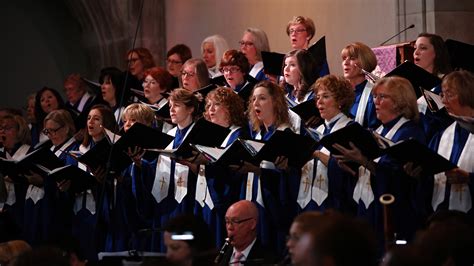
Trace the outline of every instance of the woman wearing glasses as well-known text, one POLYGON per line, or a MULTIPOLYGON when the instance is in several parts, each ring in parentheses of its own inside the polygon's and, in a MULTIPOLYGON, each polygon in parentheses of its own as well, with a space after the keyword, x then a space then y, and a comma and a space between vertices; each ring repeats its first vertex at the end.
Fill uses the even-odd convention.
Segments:
POLYGON ((220 70, 223 74, 225 78, 227 87, 231 88, 235 92, 244 100, 245 104, 247 103, 250 96, 251 91, 256 83, 256 80, 248 74, 250 67, 249 63, 247 59, 243 53, 236 50, 229 50, 224 53, 220 66, 220 70))
MULTIPOLYGON (((378 199, 382 194, 389 193, 395 196, 396 202, 393 209, 393 214, 395 230, 399 239, 410 240, 419 225, 419 212, 415 208, 415 196, 413 192, 416 187, 416 181, 405 174, 403 167, 392 158, 386 155, 374 160, 369 160, 356 146, 344 147, 335 143, 335 148, 339 149, 342 155, 334 155, 340 166, 356 177, 353 184, 352 197, 357 204, 357 215, 366 218, 374 228, 378 236, 383 235, 382 206, 378 199), (347 166, 345 162, 354 162, 361 166, 355 171, 347 166)), ((394 142, 412 138, 423 144, 425 143, 425 136, 421 127, 418 123, 419 114, 416 102, 416 96, 410 82, 404 78, 396 77, 389 77, 378 80, 372 91, 372 95, 375 105, 377 117, 383 124, 375 131, 380 135, 394 142)), ((379 241, 379 247, 383 248, 382 236, 379 241)))
POLYGON ((286 29, 286 34, 290 37, 290 41, 292 48, 296 50, 299 49, 307 49, 309 45, 310 41, 314 36, 315 32, 315 26, 313 20, 307 17, 301 16, 296 16, 288 22, 286 29))
POLYGON ((179 82, 178 80, 180 76, 183 63, 192 58, 192 53, 189 47, 184 44, 177 44, 168 50, 167 54, 166 67, 167 71, 173 76, 173 82, 171 88, 173 89, 179 87, 179 82))
MULTIPOLYGON (((2 148, 0 154, 1 158, 17 160, 26 155, 31 149, 31 138, 29 129, 27 123, 24 118, 18 115, 10 115, 10 114, 0 118, 0 143, 2 148)), ((7 196, 6 201, 0 204, 0 210, 4 220, 9 222, 16 227, 9 228, 9 233, 16 238, 20 238, 22 233, 24 222, 24 215, 25 197, 28 186, 29 185, 19 182, 14 181, 21 177, 13 176, 9 176, 5 173, 3 173, 1 182, 5 182, 6 196, 7 196)))
POLYGON ((249 74, 258 81, 265 80, 265 75, 263 69, 263 65, 261 53, 263 51, 270 51, 269 41, 266 34, 263 30, 255 28, 249 28, 245 30, 241 40, 239 43, 240 45, 240 51, 246 56, 251 67, 249 74))
MULTIPOLYGON (((59 186, 54 178, 47 177, 43 178, 37 174, 36 177, 44 183, 37 189, 28 189, 28 192, 35 192, 42 191, 44 198, 44 203, 38 200, 30 212, 27 208, 29 200, 27 200, 27 204, 25 208, 25 220, 30 221, 24 226, 30 230, 29 233, 36 233, 43 232, 47 234, 43 236, 44 240, 71 233, 71 221, 72 217, 71 212, 73 198, 67 193, 63 193, 57 187, 71 181, 64 181, 59 186)), ((73 136, 76 133, 73 119, 68 111, 64 110, 55 110, 48 114, 44 120, 44 127, 43 132, 49 139, 52 143, 51 151, 62 161, 66 164, 70 156, 68 151, 77 150, 79 144, 73 136)), ((35 196, 31 196, 30 199, 35 199, 35 196)))
MULTIPOLYGON (((446 172, 436 174, 434 177, 422 178, 427 181, 424 187, 427 196, 425 205, 428 206, 428 213, 440 210, 459 210, 468 213, 471 218, 474 216, 473 203, 474 185, 473 187, 474 169, 474 134, 463 126, 461 122, 454 122, 444 130, 442 130, 436 134, 429 144, 430 148, 438 152, 438 153, 458 166, 455 168, 446 172)), ((474 75, 467 71, 454 71, 449 74, 443 79, 441 96, 446 109, 452 115, 470 118, 474 118, 474 75)))

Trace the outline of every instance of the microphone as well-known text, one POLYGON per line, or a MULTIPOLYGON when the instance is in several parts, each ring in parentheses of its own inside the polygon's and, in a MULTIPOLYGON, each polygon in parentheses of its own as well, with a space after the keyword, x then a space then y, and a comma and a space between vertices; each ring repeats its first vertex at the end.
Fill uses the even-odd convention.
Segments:
POLYGON ((415 27, 414 23, 413 25, 412 23, 411 25, 407 27, 401 31, 391 37, 385 41, 380 44, 379 46, 382 46, 386 43, 394 38, 407 30, 415 27))

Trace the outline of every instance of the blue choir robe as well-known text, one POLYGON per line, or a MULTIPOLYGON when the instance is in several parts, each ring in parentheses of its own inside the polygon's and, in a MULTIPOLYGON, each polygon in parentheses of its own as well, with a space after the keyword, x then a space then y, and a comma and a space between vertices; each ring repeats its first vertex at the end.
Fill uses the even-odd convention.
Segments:
MULTIPOLYGON (((298 204, 295 207, 298 213, 309 210, 323 211, 327 209, 335 209, 345 213, 346 209, 347 194, 346 190, 348 185, 348 174, 338 167, 334 158, 330 158, 329 162, 327 167, 317 159, 312 159, 305 164, 301 170, 299 178, 291 178, 290 180, 295 188, 296 194, 295 202, 298 204)), ((327 135, 344 127, 353 121, 342 113, 338 113, 331 121, 326 121, 324 125, 319 126, 316 131, 323 135, 327 135)), ((323 147, 316 148, 328 156, 331 153, 323 147)))
POLYGON ((380 121, 376 118, 375 105, 371 93, 374 84, 366 80, 359 84, 355 86, 355 97, 354 102, 350 110, 351 117, 357 122, 366 128, 371 128, 375 129, 380 125, 380 121))
MULTIPOLYGON (((226 234, 225 219, 225 214, 229 206, 237 200, 236 195, 236 184, 241 178, 227 168, 227 167, 211 164, 209 165, 200 165, 200 170, 197 178, 196 189, 196 200, 194 210, 194 214, 202 217, 214 233, 216 240, 216 247, 219 247, 223 245, 226 234)), ((223 142, 221 147, 226 147, 233 143, 242 133, 242 128, 234 126, 231 126, 231 131, 223 142)))
MULTIPOLYGON (((44 189, 45 193, 44 202, 45 200, 44 209, 44 215, 45 229, 50 239, 57 239, 62 236, 71 234, 72 212, 72 207, 73 199, 69 193, 60 191, 57 186, 56 180, 47 176, 44 180, 44 189)), ((53 146, 49 149, 66 165, 68 161, 71 159, 68 151, 77 150, 79 146, 74 137, 72 137, 64 143, 57 146, 53 146)))
MULTIPOLYGON (((257 237, 261 240, 262 245, 272 249, 280 254, 282 253, 285 247, 285 239, 291 223, 291 218, 289 215, 289 207, 290 203, 288 199, 288 176, 284 171, 276 170, 272 162, 262 161, 260 166, 262 174, 258 175, 254 173, 248 173, 241 185, 241 190, 240 199, 245 199, 256 203, 259 213, 259 219, 257 227, 257 237)), ((256 133, 253 137, 254 139, 267 141, 276 130, 291 130, 289 125, 284 124, 277 128, 270 126, 267 132, 261 131, 256 133)))
MULTIPOLYGON (((398 238, 410 240, 414 235, 417 228, 420 224, 420 212, 417 208, 416 195, 415 196, 417 185, 416 180, 406 175, 403 170, 403 166, 389 156, 383 156, 374 160, 376 163, 376 172, 372 173, 361 165, 358 170, 358 179, 352 185, 353 189, 352 198, 357 204, 357 216, 365 218, 373 227, 376 233, 379 245, 379 252, 383 251, 384 244, 383 239, 383 207, 379 200, 380 196, 386 193, 394 195, 396 200, 392 207, 394 228, 398 238)), ((425 136, 420 125, 403 117, 399 117, 381 126, 377 130, 378 133, 394 142, 404 140, 412 137, 422 143, 426 143, 425 136)))
MULTIPOLYGON (((72 236, 76 238, 79 242, 79 246, 83 250, 85 258, 91 261, 97 261, 97 254, 99 247, 103 246, 102 242, 105 237, 105 231, 97 229, 98 219, 98 210, 100 209, 98 205, 98 198, 101 192, 96 183, 92 188, 74 195, 70 194, 73 199, 73 204, 72 209, 73 213, 72 222, 72 236)), ((81 163, 78 163, 75 159, 67 158, 67 164, 76 165, 81 169, 90 172, 87 166, 81 163)), ((86 146, 81 144, 78 149, 83 155, 96 144, 92 141, 86 146)))
MULTIPOLYGON (((422 96, 417 100, 418 108, 420 115, 420 123, 422 124, 427 140, 431 140, 434 135, 445 129, 455 121, 450 117, 445 109, 442 109, 436 112, 432 112, 429 108, 425 98, 422 96)), ((431 91, 437 94, 441 93, 441 85, 434 87, 431 91)))
POLYGON ((258 81, 262 81, 267 79, 265 75, 264 70, 263 62, 261 60, 254 65, 252 67, 250 71, 249 70, 249 75, 256 79, 258 81))
MULTIPOLYGON (((150 176, 146 176, 147 172, 149 174, 151 170, 143 170, 142 179, 153 178, 151 192, 154 199, 153 203, 152 218, 152 230, 156 230, 162 228, 166 225, 169 219, 183 213, 193 213, 194 203, 196 176, 191 172, 187 166, 180 164, 166 156, 160 155, 155 163, 147 165, 142 165, 142 168, 156 166, 154 174, 150 176)), ((176 148, 183 142, 187 135, 192 130, 193 124, 181 130, 176 127, 171 130, 168 134, 176 137, 168 146, 167 149, 176 148)), ((152 245, 151 249, 154 251, 165 251, 164 244, 162 237, 158 239, 154 233, 152 236, 152 245)), ((150 181, 144 181, 144 183, 150 183, 150 181)))
POLYGON ((458 210, 469 214, 472 219, 474 216, 472 195, 474 191, 474 184, 472 181, 474 177, 474 134, 463 128, 456 122, 455 122, 435 136, 429 144, 430 148, 436 151, 442 156, 454 163, 460 168, 468 172, 470 181, 466 184, 450 184, 446 182, 446 176, 443 172, 427 178, 425 178, 426 182, 424 186, 425 194, 428 195, 427 199, 428 213, 439 210, 458 210))
MULTIPOLYGON (((23 235, 24 219, 24 215, 25 197, 28 185, 19 183, 12 183, 5 180, 5 185, 7 193, 7 198, 4 203, 0 203, 0 209, 3 213, 3 217, 10 221, 7 223, 15 224, 18 228, 11 228, 11 232, 16 231, 14 234, 18 235, 18 239, 22 233, 23 235)), ((31 146, 26 144, 17 144, 14 148, 11 155, 8 151, 2 152, 1 157, 8 159, 12 159, 17 160, 24 156, 32 150, 31 146)))
MULTIPOLYGON (((303 135, 307 135, 304 122, 297 114, 290 109, 289 112, 290 121, 292 126, 296 133, 303 135)), ((296 103, 294 104, 299 104, 309 100, 314 99, 315 95, 313 90, 309 90, 301 101, 299 101, 290 91, 287 95, 287 97, 290 101, 296 103)))

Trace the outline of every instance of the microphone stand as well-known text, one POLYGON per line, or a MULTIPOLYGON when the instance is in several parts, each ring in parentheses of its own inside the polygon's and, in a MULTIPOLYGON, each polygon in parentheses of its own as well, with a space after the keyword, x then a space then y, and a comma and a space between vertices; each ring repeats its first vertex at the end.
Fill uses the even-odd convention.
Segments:
POLYGON ((380 44, 379 46, 383 46, 385 44, 389 41, 396 37, 402 33, 408 30, 409 29, 416 27, 414 26, 416 25, 412 24, 411 25, 407 27, 401 31, 391 37, 385 41, 380 44))

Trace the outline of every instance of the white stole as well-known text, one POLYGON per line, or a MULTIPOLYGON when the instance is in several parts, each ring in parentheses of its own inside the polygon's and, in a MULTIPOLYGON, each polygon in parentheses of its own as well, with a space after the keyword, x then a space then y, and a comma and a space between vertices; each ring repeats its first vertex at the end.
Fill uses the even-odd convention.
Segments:
MULTIPOLYGON (((6 204, 11 206, 16 203, 16 199, 15 186, 13 183, 5 181, 5 186, 7 193, 7 198, 5 202, 4 203, 0 203, 0 210, 2 210, 5 203, 6 204)), ((30 146, 26 144, 24 144, 14 153, 16 154, 10 155, 7 151, 6 154, 6 159, 10 159, 17 160, 25 156, 30 148, 30 146)))
MULTIPOLYGON (((73 208, 73 211, 75 215, 82 209, 83 201, 84 194, 85 194, 86 200, 85 207, 93 216, 96 212, 96 205, 95 200, 92 194, 92 190, 88 188, 88 190, 82 192, 77 195, 76 195, 73 208)), ((86 153, 90 148, 90 144, 89 146, 80 145, 79 150, 82 154, 86 153)), ((78 163, 77 167, 85 171, 89 172, 86 165, 83 164, 78 162, 78 163)))
POLYGON ((360 124, 361 125, 366 126, 362 123, 364 123, 364 118, 365 112, 368 102, 372 89, 374 84, 369 81, 367 81, 362 93, 354 120, 360 124))
POLYGON ((255 78, 259 72, 263 69, 264 66, 262 61, 260 61, 256 63, 252 68, 249 73, 249 75, 255 78))
MULTIPOLYGON (((314 164, 316 160, 312 159, 303 166, 298 195, 297 202, 303 210, 312 199, 320 206, 328 196, 328 183, 327 168, 322 162, 318 160, 316 164, 316 179, 314 174, 315 166, 314 164)), ((351 120, 351 119, 341 113, 341 115, 336 122, 330 132, 331 133, 347 125, 351 120)), ((320 125, 316 130, 322 135, 324 131, 324 125, 320 125)), ((320 151, 327 155, 330 155, 330 153, 326 148, 322 148, 320 151)))
MULTIPOLYGON (((252 199, 253 186, 253 182, 255 175, 253 172, 248 172, 247 177, 245 199, 251 201, 252 199)), ((264 205, 261 187, 261 182, 260 178, 258 178, 257 183, 257 193, 256 202, 263 207, 265 207, 264 205)), ((263 168, 275 168, 273 163, 263 160, 260 165, 265 167, 263 168)), ((284 124, 280 126, 275 130, 284 130, 290 127, 288 126, 290 125, 285 124, 284 124)), ((255 140, 261 140, 263 136, 262 137, 261 132, 260 132, 256 135, 255 140)))
MULTIPOLYGON (((457 210, 467 212, 472 208, 472 202, 471 193, 467 184, 452 184, 450 192, 449 205, 448 209, 453 210, 457 210)), ((472 149, 474 146, 474 138, 472 132, 468 137, 457 163, 458 167, 469 172, 474 172, 474 153, 472 149)), ((448 160, 450 159, 454 143, 455 128, 457 123, 456 122, 447 128, 441 137, 438 149, 439 154, 448 160)), ((434 184, 432 202, 432 206, 435 211, 440 203, 444 202, 447 178, 444 172, 434 175, 434 184)))
POLYGON ((82 112, 84 108, 85 105, 89 99, 89 98, 93 97, 87 92, 81 97, 81 99, 77 108, 76 107, 77 111, 82 112))
MULTIPOLYGON (((195 199, 203 208, 206 203, 208 206, 211 210, 214 208, 214 204, 207 185, 207 181, 205 175, 205 165, 200 165, 199 168, 199 173, 197 178, 196 191, 195 199)), ((221 147, 225 147, 227 142, 228 142, 233 133, 239 129, 241 128, 236 126, 231 126, 231 130, 221 145, 221 147)))
MULTIPOLYGON (((155 177, 152 189, 152 194, 156 201, 159 203, 168 196, 168 192, 171 179, 171 158, 163 155, 159 155, 156 167, 155 177)), ((175 188, 174 194, 175 200, 179 203, 181 203, 187 193, 188 178, 189 170, 187 166, 175 162, 174 180, 175 188)), ((175 136, 177 131, 177 126, 167 133, 172 136, 175 136)), ((187 136, 194 126, 196 124, 192 124, 184 136, 183 141, 187 136)), ((165 148, 168 149, 172 149, 173 145, 173 141, 165 148)))
MULTIPOLYGON (((359 166, 358 173, 359 177, 353 193, 353 199, 358 203, 360 198, 364 204, 366 209, 370 206, 374 199, 374 194, 372 189, 370 180, 371 172, 363 166, 359 166)), ((400 127, 404 124, 409 121, 407 118, 401 117, 399 121, 393 126, 385 136, 387 138, 391 140, 400 127)), ((383 124, 376 131, 379 135, 383 129, 383 124)), ((379 158, 375 159, 374 162, 376 163, 380 160, 380 156, 379 158)))

